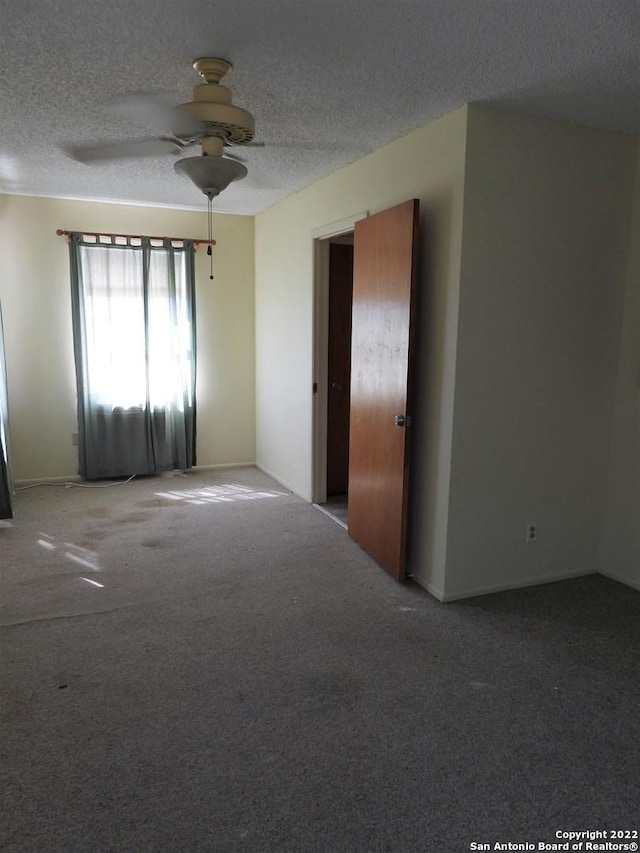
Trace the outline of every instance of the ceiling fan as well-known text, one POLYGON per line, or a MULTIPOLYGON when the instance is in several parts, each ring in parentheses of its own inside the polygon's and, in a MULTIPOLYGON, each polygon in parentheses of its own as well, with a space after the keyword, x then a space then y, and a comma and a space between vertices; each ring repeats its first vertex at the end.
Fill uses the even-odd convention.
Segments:
POLYGON ((221 84, 221 80, 233 69, 231 63, 221 58, 201 58, 194 61, 193 66, 203 81, 194 87, 192 101, 172 107, 162 100, 146 95, 129 95, 119 101, 119 111, 139 121, 143 118, 158 126, 167 127, 167 133, 157 136, 122 142, 112 142, 66 148, 66 152, 77 161, 89 164, 117 159, 179 153, 197 143, 201 148, 201 155, 183 157, 174 163, 174 169, 178 174, 188 177, 210 200, 226 188, 231 182, 246 177, 248 169, 239 159, 225 152, 226 147, 251 144, 254 140, 255 122, 251 114, 233 104, 230 90, 221 84))

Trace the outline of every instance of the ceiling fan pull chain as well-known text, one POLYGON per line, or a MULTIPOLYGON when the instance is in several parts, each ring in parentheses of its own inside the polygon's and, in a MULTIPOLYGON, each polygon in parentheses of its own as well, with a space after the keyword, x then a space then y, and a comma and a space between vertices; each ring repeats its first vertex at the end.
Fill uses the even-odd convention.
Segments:
POLYGON ((207 253, 210 259, 210 280, 214 280, 214 270, 213 251, 212 244, 213 246, 212 229, 212 214, 213 194, 207 194, 208 204, 208 242, 207 253))

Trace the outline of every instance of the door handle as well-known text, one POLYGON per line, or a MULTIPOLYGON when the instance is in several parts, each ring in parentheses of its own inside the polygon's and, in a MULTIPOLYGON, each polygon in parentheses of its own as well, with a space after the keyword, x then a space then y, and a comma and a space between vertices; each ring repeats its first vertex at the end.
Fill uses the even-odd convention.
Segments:
POLYGON ((396 426, 403 427, 405 424, 405 417, 402 415, 396 415, 394 418, 394 423, 396 426))
POLYGON ((342 384, 339 382, 332 382, 331 384, 331 388, 335 390, 342 390, 342 384))

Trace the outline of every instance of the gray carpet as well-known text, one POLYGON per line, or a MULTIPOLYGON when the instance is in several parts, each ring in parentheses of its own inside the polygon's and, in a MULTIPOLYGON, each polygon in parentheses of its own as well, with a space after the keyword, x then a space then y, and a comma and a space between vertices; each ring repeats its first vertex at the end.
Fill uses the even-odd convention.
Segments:
POLYGON ((103 491, 44 487, 23 492, 16 498, 14 526, 0 529, 2 632, 2 701, 0 848, 7 853, 226 851, 379 851, 453 853, 469 850, 472 843, 555 841, 556 830, 638 828, 640 716, 639 627, 640 593, 598 576, 441 606, 416 586, 394 584, 335 523, 252 468, 133 482, 103 491))

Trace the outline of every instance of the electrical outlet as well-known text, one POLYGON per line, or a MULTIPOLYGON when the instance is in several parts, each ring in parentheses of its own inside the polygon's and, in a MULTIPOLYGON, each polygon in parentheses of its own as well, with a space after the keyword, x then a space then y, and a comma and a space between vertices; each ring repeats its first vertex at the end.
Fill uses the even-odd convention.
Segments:
POLYGON ((537 525, 534 521, 527 524, 526 531, 526 542, 531 543, 535 542, 537 537, 537 525))
POLYGON ((79 436, 77 432, 73 432, 71 440, 72 446, 78 446, 79 442, 79 436))

